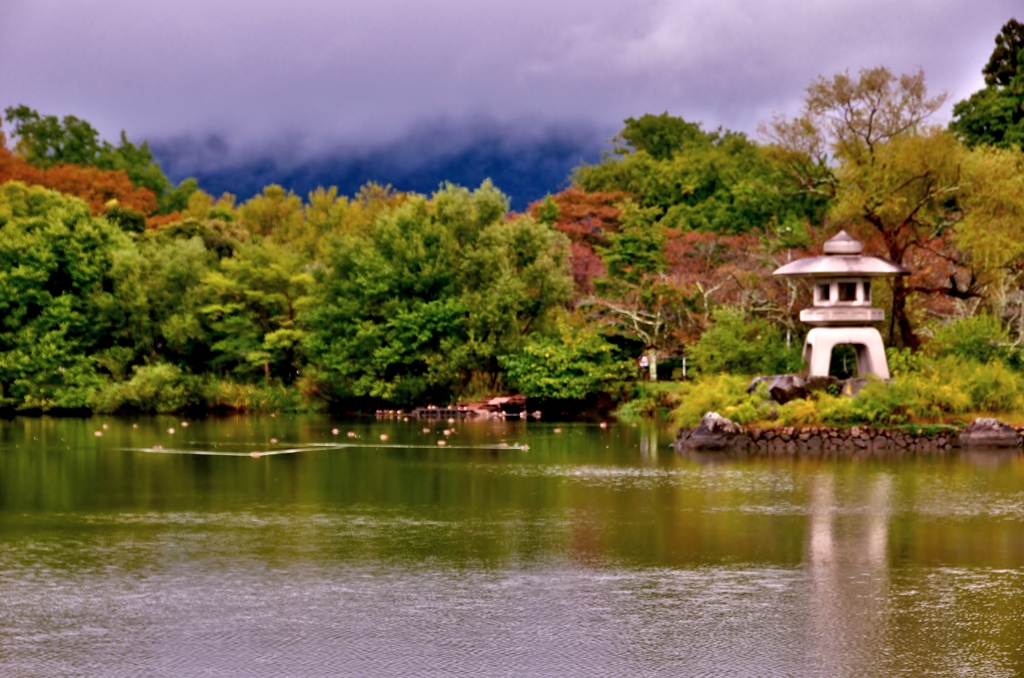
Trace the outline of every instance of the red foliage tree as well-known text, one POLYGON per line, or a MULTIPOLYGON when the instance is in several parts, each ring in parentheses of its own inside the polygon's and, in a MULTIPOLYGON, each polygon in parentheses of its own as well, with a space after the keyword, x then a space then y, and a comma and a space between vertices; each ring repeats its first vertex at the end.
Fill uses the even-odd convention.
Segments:
POLYGON ((135 188, 124 170, 103 170, 91 167, 64 164, 45 169, 32 166, 7 148, 4 136, 0 132, 0 183, 11 181, 20 181, 26 184, 41 186, 80 198, 89 204, 91 211, 95 214, 103 213, 109 200, 116 200, 120 204, 147 215, 151 214, 158 208, 155 194, 147 188, 135 188))
MULTIPOLYGON (((771 273, 786 261, 782 251, 773 251, 755 234, 729 236, 700 232, 681 233, 670 229, 665 245, 666 261, 668 265, 667 279, 674 292, 673 312, 669 319, 670 334, 679 344, 687 344, 697 340, 710 323, 713 307, 724 305, 732 306, 768 319, 790 329, 798 329, 798 311, 810 302, 806 285, 774 278, 771 273)), ((809 252, 793 251, 792 257, 808 256, 809 252)))
POLYGON ((621 212, 619 205, 630 196, 624 192, 587 192, 575 186, 530 205, 527 212, 541 221, 545 221, 568 236, 572 242, 570 257, 571 270, 576 286, 577 297, 586 297, 594 292, 593 280, 605 274, 605 266, 594 250, 595 245, 606 244, 606 234, 617 232, 620 226, 621 212))

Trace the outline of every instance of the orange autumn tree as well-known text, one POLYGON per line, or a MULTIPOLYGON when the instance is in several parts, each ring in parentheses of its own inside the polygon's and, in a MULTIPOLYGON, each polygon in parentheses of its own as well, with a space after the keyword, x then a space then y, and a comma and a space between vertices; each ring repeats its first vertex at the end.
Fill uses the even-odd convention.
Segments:
POLYGON ((102 214, 111 200, 146 215, 152 214, 157 208, 157 198, 150 189, 134 187, 124 170, 104 170, 93 167, 65 164, 60 164, 45 169, 31 165, 23 158, 16 155, 7 147, 5 136, 0 131, 0 184, 13 181, 44 187, 77 197, 87 202, 93 214, 102 214))

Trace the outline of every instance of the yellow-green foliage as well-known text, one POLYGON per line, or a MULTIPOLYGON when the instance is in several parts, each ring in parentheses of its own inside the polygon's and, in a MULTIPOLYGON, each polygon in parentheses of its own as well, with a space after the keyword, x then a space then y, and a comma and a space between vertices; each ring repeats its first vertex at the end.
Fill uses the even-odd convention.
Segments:
POLYGON ((735 421, 745 424, 767 415, 767 408, 761 407, 762 413, 758 410, 767 397, 763 390, 748 395, 745 390, 750 381, 747 377, 723 374, 714 376, 703 377, 693 382, 686 383, 679 393, 680 404, 673 412, 673 418, 680 426, 694 426, 698 424, 705 413, 709 411, 715 411, 735 421))
POLYGON ((212 405, 240 411, 260 412, 286 411, 291 412, 312 411, 316 406, 304 403, 300 389, 279 384, 246 384, 227 381, 221 381, 215 387, 212 405))
POLYGON ((837 423, 899 424, 922 419, 934 419, 971 412, 1005 413, 1021 409, 1024 404, 1024 377, 996 361, 983 364, 950 356, 923 365, 920 370, 899 376, 890 384, 878 383, 870 384, 856 399, 846 399, 847 402, 819 406, 826 421, 837 423))
POLYGON ((1024 376, 995 361, 983 364, 951 356, 932 361, 923 360, 890 382, 872 381, 856 397, 834 396, 822 391, 774 408, 766 402, 768 395, 762 391, 749 395, 745 392, 746 378, 725 375, 707 378, 692 384, 681 399, 682 404, 672 413, 676 420, 682 426, 695 426, 706 411, 713 410, 740 423, 773 420, 779 425, 792 426, 813 424, 894 426, 922 420, 935 420, 978 412, 997 414, 1024 410, 1024 376))
MULTIPOLYGON (((787 403, 777 409, 778 421, 780 425, 787 426, 798 426, 822 422, 822 415, 818 409, 816 399, 811 399, 798 399, 787 403)), ((826 394, 825 398, 831 398, 826 394)))

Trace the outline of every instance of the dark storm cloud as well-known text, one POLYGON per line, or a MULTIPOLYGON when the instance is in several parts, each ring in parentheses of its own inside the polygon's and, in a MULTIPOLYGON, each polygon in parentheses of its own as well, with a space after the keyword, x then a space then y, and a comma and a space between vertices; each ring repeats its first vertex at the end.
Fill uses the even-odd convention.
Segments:
POLYGON ((474 188, 489 178, 510 198, 512 210, 524 211, 529 203, 566 186, 571 170, 584 162, 594 162, 600 158, 600 136, 588 126, 532 128, 528 135, 519 127, 478 120, 468 125, 455 126, 443 123, 419 124, 400 139, 368 145, 339 144, 322 146, 315 154, 297 157, 291 143, 270 143, 237 150, 220 135, 177 137, 155 141, 151 147, 169 176, 176 180, 193 175, 207 192, 217 195, 227 191, 244 198, 258 193, 264 186, 274 182, 303 195, 319 186, 337 186, 343 194, 353 194, 370 181, 402 190, 431 194, 445 181, 474 188))
POLYGON ((666 110, 712 127, 722 125, 751 132, 774 111, 794 112, 809 81, 816 75, 884 64, 899 72, 925 68, 932 90, 946 89, 959 99, 981 86, 980 72, 1000 27, 1016 11, 1019 0, 693 0, 674 2, 655 0, 374 0, 273 2, 208 0, 8 0, 0 4, 0 104, 26 103, 45 112, 75 114, 92 121, 109 137, 126 128, 134 139, 222 138, 228 151, 206 156, 226 164, 270 153, 283 166, 342 148, 371 153, 395 147, 428 120, 457 130, 469 121, 488 120, 491 129, 513 130, 530 144, 548 137, 551 126, 588 131, 596 143, 615 132, 625 116, 666 110))

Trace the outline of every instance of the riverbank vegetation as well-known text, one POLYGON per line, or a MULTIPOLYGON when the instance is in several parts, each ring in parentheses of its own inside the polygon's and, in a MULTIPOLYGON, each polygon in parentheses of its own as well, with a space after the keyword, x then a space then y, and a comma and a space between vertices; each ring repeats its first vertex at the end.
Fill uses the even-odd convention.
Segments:
MULTIPOLYGON (((945 421, 974 412, 1024 412, 1024 183, 1024 29, 1012 19, 1002 30, 986 72, 986 88, 954 106, 954 120, 946 127, 930 122, 946 96, 928 94, 923 72, 897 75, 882 67, 816 79, 810 86, 800 115, 766 121, 757 139, 664 114, 629 118, 602 161, 576 168, 568 187, 515 215, 500 190, 486 181, 474 190, 447 184, 428 197, 370 183, 352 197, 324 187, 301 197, 273 184, 247 200, 206 194, 192 179, 173 185, 144 144, 105 142, 85 120, 43 115, 24 105, 6 108, 0 157, 0 407, 8 412, 369 409, 453 402, 518 391, 539 403, 619 402, 623 417, 669 413, 686 425, 713 408, 741 422, 897 424, 921 420, 945 421), (840 227, 863 239, 867 251, 910 268, 913 275, 878 285, 874 297, 889 319, 878 327, 889 342, 895 384, 870 384, 855 400, 824 392, 777 407, 745 391, 750 375, 798 372, 804 329, 797 314, 811 302, 807 285, 772 278, 771 271, 792 259, 815 254, 840 227)), ((832 371, 849 377, 850 361, 837 352, 832 371)))

